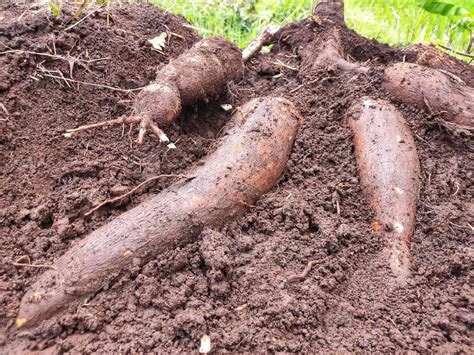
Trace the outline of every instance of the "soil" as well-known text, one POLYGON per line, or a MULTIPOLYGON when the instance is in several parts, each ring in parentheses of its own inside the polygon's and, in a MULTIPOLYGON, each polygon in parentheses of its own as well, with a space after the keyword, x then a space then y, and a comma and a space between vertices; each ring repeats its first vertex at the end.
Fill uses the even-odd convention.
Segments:
MULTIPOLYGON (((55 76, 122 89, 136 89, 152 81, 158 68, 190 47, 199 37, 182 18, 148 5, 115 5, 108 11, 101 8, 80 22, 68 22, 69 12, 59 19, 42 10, 4 5, 0 19, 0 51, 15 51, 0 55, 0 156, 1 168, 0 221, 0 352, 148 352, 152 351, 197 352, 203 334, 210 336, 213 351, 393 352, 404 351, 451 353, 468 353, 473 351, 472 333, 474 317, 472 226, 474 222, 472 160, 472 142, 469 137, 450 135, 428 113, 394 102, 404 115, 414 135, 421 164, 421 190, 411 248, 412 274, 407 285, 396 284, 382 254, 383 240, 370 229, 372 212, 362 193, 354 155, 354 147, 345 114, 352 102, 363 95, 390 99, 380 88, 380 69, 385 64, 402 60, 417 61, 417 56, 363 38, 353 32, 342 33, 346 54, 375 68, 367 75, 341 72, 330 68, 316 70, 309 65, 328 24, 310 18, 284 27, 270 53, 259 55, 247 64, 242 80, 229 84, 228 91, 217 100, 186 108, 166 132, 178 149, 170 149, 149 136, 141 147, 134 143, 137 129, 115 127, 64 138, 64 130, 130 113, 136 91, 124 92, 50 77, 55 76), (107 285, 80 307, 73 307, 33 329, 15 331, 13 325, 22 296, 39 275, 63 253, 94 230, 170 185, 174 179, 158 180, 119 205, 108 206, 86 218, 83 214, 102 201, 127 191, 149 178, 161 174, 183 174, 207 154, 223 131, 231 114, 220 107, 225 103, 236 107, 256 96, 283 96, 294 102, 304 117, 290 159, 279 183, 244 218, 219 229, 206 229, 195 241, 147 263, 134 262, 119 280, 107 285), (162 54, 154 50, 147 41, 165 31, 172 32, 162 54), (31 54, 26 51, 81 58, 76 62, 31 54), (297 277, 311 261, 311 268, 304 278, 297 277)), ((473 68, 458 62, 464 68, 456 73, 472 79, 473 68)))

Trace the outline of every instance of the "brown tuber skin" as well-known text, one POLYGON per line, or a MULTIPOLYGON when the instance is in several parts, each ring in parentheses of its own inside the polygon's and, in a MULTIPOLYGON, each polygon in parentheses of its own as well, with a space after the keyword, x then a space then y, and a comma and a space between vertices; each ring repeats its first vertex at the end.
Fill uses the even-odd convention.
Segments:
MULTIPOLYGON (((438 63, 434 64, 441 70, 425 67, 417 64, 403 63, 395 63, 387 66, 384 71, 383 88, 395 99, 402 102, 430 112, 459 127, 456 128, 471 130, 474 126, 474 88, 465 84, 462 79, 447 71, 443 72, 445 67, 438 63)), ((365 74, 369 72, 370 68, 360 64, 347 61, 344 57, 344 53, 339 34, 339 30, 336 26, 327 35, 321 46, 322 50, 313 64, 313 68, 328 67, 335 67, 339 70, 365 74)), ((339 1, 319 2, 314 11, 314 14, 330 21, 335 20, 340 23, 344 21, 343 3, 339 1)), ((467 68, 466 78, 471 82, 472 76, 472 70, 467 68)), ((448 68, 459 68, 451 63, 446 63, 448 68)), ((338 27, 347 29, 344 24, 338 27)))
MULTIPOLYGON (((474 89, 456 80, 456 76, 451 77, 441 71, 416 64, 404 63, 396 63, 390 65, 385 69, 382 87, 395 99, 423 110, 427 110, 434 114, 441 114, 446 120, 463 128, 474 129, 474 89)), ((346 61, 343 57, 341 46, 337 44, 338 32, 334 29, 334 35, 328 40, 322 53, 314 64, 314 67, 334 65, 341 70, 367 74, 370 68, 346 61)))
POLYGON ((463 61, 451 56, 447 53, 439 50, 432 44, 424 44, 420 43, 403 48, 402 50, 406 57, 408 62, 412 62, 423 66, 442 71, 446 71, 455 75, 463 80, 468 86, 473 87, 474 85, 474 71, 469 63, 463 61))
POLYGON ((173 60, 158 71, 156 80, 145 87, 137 97, 134 107, 132 116, 94 124, 82 126, 75 129, 67 130, 66 136, 70 136, 78 132, 98 127, 128 123, 126 124, 138 123, 140 127, 138 142, 142 144, 146 133, 150 129, 162 141, 170 141, 161 128, 171 123, 181 111, 182 106, 189 106, 202 101, 206 102, 219 96, 226 90, 228 82, 238 79, 241 75, 243 70, 243 62, 240 50, 226 39, 219 37, 210 37, 197 42, 194 46, 177 58, 173 60))
POLYGON ((372 226, 374 232, 382 233, 386 243, 385 252, 388 256, 391 269, 399 282, 404 283, 409 274, 409 243, 414 230, 416 206, 420 188, 420 166, 415 144, 410 130, 401 114, 394 106, 383 100, 375 100, 365 97, 358 103, 353 105, 349 112, 349 125, 353 132, 355 144, 355 151, 362 187, 376 213, 372 226))
POLYGON ((139 259, 143 262, 160 256, 165 252, 191 241, 199 235, 204 226, 218 227, 243 215, 260 197, 271 189, 282 174, 292 147, 301 117, 291 102, 281 98, 259 98, 247 103, 233 115, 231 122, 233 126, 221 140, 219 148, 188 174, 190 178, 184 179, 145 202, 128 211, 92 233, 55 262, 52 269, 45 272, 23 297, 16 323, 17 327, 32 326, 58 312, 72 302, 81 300, 99 290, 109 281, 111 276, 131 264, 132 259, 139 259))
POLYGON ((436 113, 445 112, 446 120, 462 126, 470 127, 474 127, 474 88, 464 85, 442 72, 416 64, 404 63, 396 63, 389 66, 385 69, 385 79, 383 85, 384 89, 393 97, 400 101, 418 108, 432 110, 436 113))
POLYGON ((322 49, 315 62, 313 65, 313 68, 325 67, 334 65, 339 69, 345 71, 353 71, 359 73, 367 74, 370 69, 358 63, 353 63, 344 59, 341 43, 339 30, 335 28, 329 36, 327 40, 322 44, 322 49))

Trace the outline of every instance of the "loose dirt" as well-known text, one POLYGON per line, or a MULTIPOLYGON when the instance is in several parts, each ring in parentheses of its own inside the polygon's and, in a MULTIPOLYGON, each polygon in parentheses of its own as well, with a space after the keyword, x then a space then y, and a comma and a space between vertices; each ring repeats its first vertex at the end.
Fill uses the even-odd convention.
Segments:
MULTIPOLYGON (((0 56, 0 157, 1 168, 0 221, 0 352, 91 352, 198 351, 201 337, 209 334, 214 351, 394 352, 407 351, 455 353, 472 351, 473 303, 472 227, 474 218, 471 140, 449 135, 426 113, 397 103, 414 134, 421 163, 422 186, 411 249, 412 275, 407 286, 394 283, 386 261, 379 257, 383 242, 370 228, 372 213, 361 192, 351 134, 344 114, 354 99, 366 95, 390 99, 380 88, 380 76, 376 70, 368 75, 311 69, 310 62, 325 25, 312 18, 285 27, 269 54, 259 55, 247 64, 242 81, 232 84, 219 100, 186 109, 166 132, 178 149, 170 149, 150 137, 141 147, 134 142, 137 128, 120 127, 81 134, 69 139, 62 136, 66 129, 130 113, 135 90, 153 80, 157 69, 184 51, 200 38, 182 18, 148 5, 124 5, 98 10, 77 24, 55 18, 46 12, 11 6, 3 7, 0 22, 0 51, 12 51, 0 56), (135 260, 126 273, 75 307, 33 329, 17 332, 13 325, 22 295, 49 264, 92 231, 173 183, 173 178, 158 180, 120 204, 106 207, 86 218, 83 214, 104 200, 124 193, 150 177, 161 174, 183 174, 211 149, 231 115, 220 107, 224 104, 238 105, 262 95, 283 96, 294 102, 304 116, 287 168, 278 185, 241 220, 220 230, 206 229, 196 241, 148 263, 135 260), (147 41, 165 31, 171 34, 162 54, 155 51, 147 41), (123 89, 119 91, 74 82, 63 78, 123 89), (56 54, 67 60, 24 52, 56 54), (297 277, 311 261, 305 277, 297 277)), ((354 59, 374 66, 403 60, 418 61, 418 56, 349 34, 343 36, 344 51, 354 59)), ((458 61, 463 70, 456 72, 471 81, 474 71, 458 61)))

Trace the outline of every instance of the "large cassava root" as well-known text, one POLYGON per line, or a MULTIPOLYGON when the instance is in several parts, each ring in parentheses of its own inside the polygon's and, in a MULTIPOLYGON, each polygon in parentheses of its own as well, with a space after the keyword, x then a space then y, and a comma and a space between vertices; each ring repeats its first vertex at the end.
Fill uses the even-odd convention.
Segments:
POLYGON ((432 113, 439 113, 444 112, 447 120, 461 126, 474 127, 474 88, 470 87, 459 82, 440 71, 415 64, 405 63, 395 63, 386 68, 384 74, 385 79, 383 85, 384 89, 391 94, 390 95, 398 100, 421 109, 436 110, 432 113))
POLYGON ((115 274, 131 263, 132 259, 148 260, 153 257, 158 258, 165 252, 190 241, 197 236, 204 227, 220 226, 239 217, 276 183, 285 168, 301 117, 289 100, 278 98, 262 98, 250 101, 234 114, 231 120, 232 127, 221 141, 219 147, 194 169, 187 174, 190 178, 184 179, 154 197, 130 210, 92 233, 55 262, 54 268, 44 273, 23 297, 16 323, 17 327, 31 326, 51 316, 69 304, 97 291, 115 274))
POLYGON ((415 210, 419 194, 420 184, 419 178, 420 170, 419 161, 413 136, 403 117, 394 106, 383 100, 375 100, 365 97, 351 107, 349 111, 349 125, 354 134, 355 150, 359 172, 363 189, 375 211, 375 219, 371 225, 375 232, 383 234, 386 245, 385 252, 388 257, 390 266, 395 276, 401 281, 405 281, 409 273, 409 242, 414 229, 415 221, 415 210))
POLYGON ((474 86, 474 70, 472 70, 472 66, 468 63, 451 56, 445 52, 442 52, 433 45, 421 44, 415 44, 401 49, 407 61, 413 63, 428 67, 442 71, 452 73, 463 80, 468 85, 472 87, 474 86))
POLYGON ((180 112, 182 107, 195 104, 200 101, 206 101, 219 97, 226 88, 227 83, 240 77, 243 69, 243 62, 240 50, 230 42, 220 37, 211 37, 197 42, 194 46, 158 71, 156 80, 144 88, 138 95, 133 108, 133 114, 129 117, 123 117, 108 121, 83 126, 73 129, 67 130, 67 136, 86 130, 103 126, 108 126, 127 123, 128 124, 137 123, 140 127, 138 142, 142 143, 146 133, 149 129, 162 141, 168 141, 167 137, 161 128, 171 123, 180 112))
MULTIPOLYGON (((421 109, 427 110, 434 114, 439 114, 444 119, 455 125, 459 125, 461 129, 474 129, 474 89, 464 83, 454 75, 447 72, 419 65, 401 62, 388 65, 384 70, 384 78, 382 86, 394 99, 421 109)), ((339 70, 361 73, 368 73, 370 68, 360 64, 350 62, 345 59, 338 28, 334 28, 326 36, 326 40, 322 44, 321 53, 314 62, 313 67, 336 66, 339 70)), ((343 4, 338 2, 325 2, 318 5, 315 9, 315 14, 322 17, 330 16, 343 21, 343 4)), ((347 30, 343 24, 343 30, 347 30)))

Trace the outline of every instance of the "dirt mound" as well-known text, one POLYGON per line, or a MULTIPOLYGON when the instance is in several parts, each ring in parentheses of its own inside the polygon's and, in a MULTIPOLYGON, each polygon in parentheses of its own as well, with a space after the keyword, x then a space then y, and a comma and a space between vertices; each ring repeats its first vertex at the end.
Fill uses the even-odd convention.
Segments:
MULTIPOLYGON (((258 56, 248 64, 242 81, 229 85, 229 92, 216 102, 186 109, 167 132, 178 149, 171 150, 150 138, 141 147, 132 142, 136 132, 117 128, 63 138, 65 129, 130 113, 134 90, 154 80, 156 69, 197 42, 199 36, 184 26, 185 20, 147 5, 121 6, 96 11, 76 25, 58 20, 42 11, 36 13, 15 7, 5 8, 6 18, 0 21, 0 51, 11 51, 0 56, 0 102, 8 113, 0 111, 1 192, 0 197, 0 323, 5 326, 0 334, 0 345, 7 351, 39 350, 84 352, 103 351, 197 351, 202 334, 209 334, 214 349, 224 351, 407 351, 469 352, 472 347, 473 294, 469 281, 472 276, 471 238, 473 221, 471 155, 468 138, 448 136, 425 112, 403 105, 397 105, 413 131, 421 161, 422 185, 412 246, 412 276, 405 288, 391 282, 390 271, 379 256, 383 241, 370 230, 371 212, 362 194, 353 151, 352 135, 345 122, 345 113, 354 100, 365 95, 390 99, 380 88, 381 75, 377 70, 369 75, 311 68, 329 24, 310 18, 283 28, 271 53, 258 56), (304 116, 287 168, 278 185, 242 220, 219 230, 206 229, 195 242, 143 265, 137 259, 127 275, 105 286, 78 309, 73 308, 37 328, 19 333, 11 330, 22 295, 46 266, 93 230, 171 184, 172 180, 159 180, 119 206, 110 206, 85 219, 84 213, 103 200, 126 191, 150 177, 161 174, 181 174, 208 152, 230 115, 219 106, 227 102, 235 106, 262 95, 283 96, 294 102, 304 116), (147 40, 167 31, 170 37, 163 54, 153 50, 147 40), (312 259, 315 263, 303 281, 290 283, 285 280, 300 273, 312 259)), ((360 62, 369 61, 373 66, 406 60, 416 62, 419 58, 346 32, 342 39, 346 53, 360 62)), ((464 68, 455 74, 472 76, 472 68, 464 68)))

